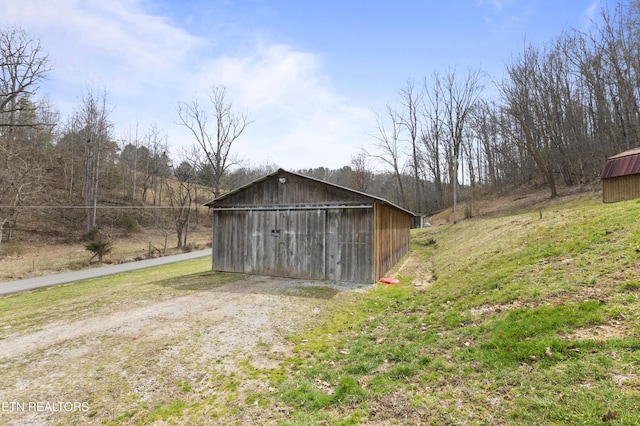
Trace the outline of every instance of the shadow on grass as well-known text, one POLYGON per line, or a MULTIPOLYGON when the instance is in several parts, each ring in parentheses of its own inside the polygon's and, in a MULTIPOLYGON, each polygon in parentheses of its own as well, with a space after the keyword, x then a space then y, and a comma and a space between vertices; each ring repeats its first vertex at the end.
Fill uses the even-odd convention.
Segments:
POLYGON ((370 284, 363 284, 317 281, 265 276, 248 275, 229 273, 207 272, 205 273, 197 273, 158 281, 155 285, 180 291, 223 292, 227 293, 277 295, 329 300, 342 291, 356 290, 370 287, 370 284))
POLYGON ((170 278, 158 281, 155 284, 162 287, 169 287, 175 290, 184 291, 211 291, 243 278, 242 275, 210 272, 206 272, 204 273, 197 273, 170 278))

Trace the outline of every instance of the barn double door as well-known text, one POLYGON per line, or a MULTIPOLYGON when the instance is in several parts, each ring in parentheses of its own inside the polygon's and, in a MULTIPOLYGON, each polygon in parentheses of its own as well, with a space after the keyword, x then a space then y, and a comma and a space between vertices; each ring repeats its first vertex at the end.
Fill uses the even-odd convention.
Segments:
POLYGON ((276 276, 325 280, 325 234, 326 210, 248 210, 246 211, 222 211, 216 212, 214 223, 213 262, 214 270, 276 276))
POLYGON ((370 282, 373 268, 372 251, 372 215, 366 215, 366 210, 354 209, 291 209, 287 210, 273 210, 217 211, 214 218, 213 265, 214 270, 305 279, 362 282, 370 282))
POLYGON ((247 239, 246 262, 245 272, 286 277, 317 279, 324 279, 325 275, 324 267, 325 242, 324 237, 326 216, 323 210, 278 210, 274 211, 254 211, 247 225, 250 234, 247 239))

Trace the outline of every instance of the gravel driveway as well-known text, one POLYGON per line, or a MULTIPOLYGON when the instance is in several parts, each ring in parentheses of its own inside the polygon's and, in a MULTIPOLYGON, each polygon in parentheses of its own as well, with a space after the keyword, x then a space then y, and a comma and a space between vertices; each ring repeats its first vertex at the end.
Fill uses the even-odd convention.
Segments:
POLYGON ((286 337, 315 319, 322 319, 336 303, 364 286, 247 276, 238 281, 178 297, 156 300, 126 299, 96 315, 77 313, 34 330, 6 331, 0 342, 0 424, 134 424, 138 422, 165 424, 167 410, 179 412, 168 417, 196 424, 225 424, 230 421, 247 424, 268 423, 282 414, 276 408, 247 403, 247 398, 270 391, 268 379, 255 372, 278 368, 294 346, 286 337))

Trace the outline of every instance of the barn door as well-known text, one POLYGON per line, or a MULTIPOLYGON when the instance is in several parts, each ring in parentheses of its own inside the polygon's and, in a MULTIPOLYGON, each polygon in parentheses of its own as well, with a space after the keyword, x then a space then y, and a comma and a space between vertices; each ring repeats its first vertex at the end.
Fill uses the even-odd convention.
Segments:
POLYGON ((325 210, 268 210, 252 212, 252 218, 248 222, 248 244, 246 253, 245 272, 250 273, 294 278, 325 279, 324 239, 325 223, 325 210))
POLYGON ((349 282, 368 283, 373 282, 373 216, 369 209, 332 209, 327 211, 326 225, 327 229, 326 238, 326 279, 349 282))
POLYGON ((325 210, 289 210, 279 212, 277 235, 272 238, 277 242, 277 256, 280 276, 287 277, 325 280, 324 244, 325 218, 325 210))

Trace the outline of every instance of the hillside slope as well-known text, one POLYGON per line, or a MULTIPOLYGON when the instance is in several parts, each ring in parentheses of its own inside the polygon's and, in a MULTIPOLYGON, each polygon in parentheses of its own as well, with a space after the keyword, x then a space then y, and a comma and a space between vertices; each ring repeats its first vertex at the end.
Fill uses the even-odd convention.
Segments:
POLYGON ((278 383, 279 397, 293 412, 294 424, 319 421, 378 424, 408 423, 425 424, 638 424, 640 380, 637 369, 640 359, 640 200, 604 205, 599 198, 588 197, 506 216, 479 219, 414 231, 411 257, 418 261, 412 271, 423 271, 430 265, 432 277, 430 286, 421 285, 425 278, 400 271, 401 286, 380 286, 326 325, 296 338, 298 355, 290 360, 291 379, 278 383))

